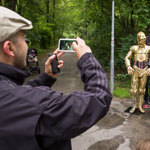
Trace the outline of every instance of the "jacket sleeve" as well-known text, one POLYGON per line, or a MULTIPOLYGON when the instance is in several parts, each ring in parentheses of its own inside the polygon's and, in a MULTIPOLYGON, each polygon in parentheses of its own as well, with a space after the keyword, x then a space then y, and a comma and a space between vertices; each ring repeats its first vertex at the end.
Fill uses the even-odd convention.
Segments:
MULTIPOLYGON (((76 136, 82 133, 88 129, 106 115, 109 109, 110 104, 112 99, 112 96, 110 92, 107 78, 105 73, 101 66, 92 53, 86 53, 79 59, 78 63, 78 67, 81 73, 81 78, 84 83, 84 91, 76 91, 64 96, 60 93, 56 92, 50 95, 51 102, 47 103, 47 106, 40 118, 37 126, 36 135, 39 137, 43 137, 42 140, 48 141, 52 140, 58 141, 63 140, 67 140, 76 136), (48 139, 49 136, 49 140, 48 139)), ((43 143, 48 143, 47 141, 43 143)))
POLYGON ((44 72, 42 73, 34 79, 28 81, 27 84, 28 85, 32 86, 33 87, 42 86, 46 86, 50 87, 55 83, 56 79, 51 78, 51 77, 44 72))

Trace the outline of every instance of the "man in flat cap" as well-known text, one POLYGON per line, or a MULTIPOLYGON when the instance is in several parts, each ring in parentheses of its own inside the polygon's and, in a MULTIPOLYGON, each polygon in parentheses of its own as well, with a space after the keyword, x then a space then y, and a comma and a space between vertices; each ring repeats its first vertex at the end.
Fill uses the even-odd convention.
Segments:
MULTIPOLYGON (((52 91, 51 87, 56 80, 57 74, 52 74, 51 63, 55 56, 55 55, 50 56, 45 63, 45 71, 33 80, 31 80, 25 85, 23 85, 24 79, 31 74, 21 69, 26 66, 26 57, 28 48, 25 39, 25 35, 24 30, 32 29, 32 23, 28 20, 22 17, 16 13, 6 8, 0 6, 0 150, 71 150, 71 139, 87 130, 107 114, 111 102, 112 96, 110 92, 106 75, 99 63, 93 55, 90 48, 85 44, 84 40, 77 37, 77 45, 74 41, 73 46, 78 58, 78 67, 81 73, 81 78, 85 86, 83 91, 78 91, 72 92, 67 95, 64 95, 57 91, 52 91)), ((59 53, 58 49, 53 52, 57 54, 58 59, 65 53, 63 52, 59 53)), ((59 60, 58 68, 62 68, 63 61, 59 60)))

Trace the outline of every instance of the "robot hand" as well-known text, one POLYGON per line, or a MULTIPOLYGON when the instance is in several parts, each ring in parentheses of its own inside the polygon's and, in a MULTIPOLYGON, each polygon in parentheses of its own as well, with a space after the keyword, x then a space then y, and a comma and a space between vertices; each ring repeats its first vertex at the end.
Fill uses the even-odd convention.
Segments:
POLYGON ((134 69, 131 67, 127 67, 127 71, 129 75, 133 75, 134 69))
POLYGON ((150 67, 147 71, 147 76, 150 76, 150 67))

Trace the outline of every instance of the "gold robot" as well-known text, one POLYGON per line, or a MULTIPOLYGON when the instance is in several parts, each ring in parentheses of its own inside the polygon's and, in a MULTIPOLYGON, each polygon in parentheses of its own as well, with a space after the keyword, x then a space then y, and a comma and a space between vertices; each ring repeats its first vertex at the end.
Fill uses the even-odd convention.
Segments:
POLYGON ((137 35, 137 37, 138 45, 132 46, 129 51, 125 58, 125 62, 127 69, 128 74, 131 75, 131 92, 130 90, 132 103, 132 108, 130 111, 130 113, 134 113, 134 112, 137 107, 136 95, 138 91, 138 108, 141 113, 145 113, 145 110, 142 108, 143 104, 145 91, 145 87, 147 79, 147 75, 148 77, 150 74, 150 67, 148 70, 148 63, 150 51, 150 46, 148 46, 145 44, 146 38, 145 33, 141 32, 140 31, 137 35), (134 57, 133 68, 131 66, 130 60, 132 56, 133 53, 134 57))

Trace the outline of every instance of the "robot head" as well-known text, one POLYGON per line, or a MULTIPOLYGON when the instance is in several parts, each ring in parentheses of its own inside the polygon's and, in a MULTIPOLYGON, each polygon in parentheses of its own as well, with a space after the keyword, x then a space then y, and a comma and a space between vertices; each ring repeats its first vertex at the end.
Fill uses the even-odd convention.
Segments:
POLYGON ((144 32, 140 31, 137 35, 137 40, 139 44, 140 45, 144 45, 146 40, 146 36, 144 32))

